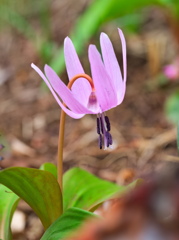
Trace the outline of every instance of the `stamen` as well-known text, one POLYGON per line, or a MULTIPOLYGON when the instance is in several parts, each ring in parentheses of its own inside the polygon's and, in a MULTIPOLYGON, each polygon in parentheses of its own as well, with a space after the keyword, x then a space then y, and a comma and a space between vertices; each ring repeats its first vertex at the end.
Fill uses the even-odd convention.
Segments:
POLYGON ((4 159, 1 155, 0 157, 0 161, 4 160, 4 159))
POLYGON ((104 127, 102 117, 100 117, 100 126, 101 132, 103 135, 104 132, 104 128, 103 130, 104 127))
POLYGON ((109 132, 109 143, 111 146, 113 142, 112 137, 112 136, 109 132))
POLYGON ((112 138, 111 134, 107 131, 105 135, 107 142, 107 146, 108 148, 111 144, 112 146, 112 138))
POLYGON ((108 136, 109 132, 107 132, 105 133, 106 143, 106 144, 108 148, 110 144, 109 143, 109 134, 108 136))
POLYGON ((100 120, 97 116, 97 133, 100 134, 100 120))
POLYGON ((99 134, 99 138, 98 140, 100 149, 102 149, 103 144, 104 145, 104 149, 105 149, 111 145, 112 145, 112 137, 109 131, 111 130, 110 122, 108 117, 103 114, 105 113, 99 113, 97 116, 97 133, 99 134))
POLYGON ((102 150, 102 136, 103 135, 99 134, 98 142, 100 150, 101 148, 102 150))
POLYGON ((111 129, 110 122, 108 116, 105 116, 105 119, 107 130, 108 131, 112 130, 111 129))

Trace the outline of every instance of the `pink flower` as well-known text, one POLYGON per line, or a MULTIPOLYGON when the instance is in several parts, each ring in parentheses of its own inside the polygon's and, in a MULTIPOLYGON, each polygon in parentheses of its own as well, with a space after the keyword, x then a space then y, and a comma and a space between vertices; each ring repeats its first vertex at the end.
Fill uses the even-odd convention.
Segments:
MULTIPOLYGON (((108 118, 105 114, 106 111, 119 105, 123 101, 126 89, 126 77, 127 73, 126 54, 126 44, 124 36, 121 30, 118 28, 119 35, 121 39, 123 55, 123 78, 111 41, 105 33, 101 33, 100 40, 102 58, 95 45, 90 45, 88 51, 92 77, 94 85, 94 89, 92 89, 88 81, 84 78, 80 78, 75 82, 70 90, 50 67, 46 64, 44 69, 45 75, 43 73, 38 67, 33 64, 31 65, 42 78, 48 86, 59 105, 67 114, 73 118, 79 119, 86 114, 97 114, 97 131, 99 135, 99 144, 102 149, 102 139, 103 137, 105 147, 109 147, 112 143, 112 138, 110 132, 110 123, 108 118), (67 105, 63 106, 62 100, 67 105)), ((67 72, 70 80, 76 75, 85 73, 79 59, 72 42, 68 36, 64 42, 64 52, 67 72)))
POLYGON ((166 77, 172 80, 177 80, 179 77, 179 58, 176 59, 172 62, 174 63, 165 66, 163 71, 166 77))

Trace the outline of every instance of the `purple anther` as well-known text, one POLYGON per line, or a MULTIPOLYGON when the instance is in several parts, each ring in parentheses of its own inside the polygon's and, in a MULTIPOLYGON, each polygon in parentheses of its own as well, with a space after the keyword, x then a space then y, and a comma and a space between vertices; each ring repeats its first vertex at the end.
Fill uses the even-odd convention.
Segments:
POLYGON ((113 141, 112 140, 112 136, 109 132, 108 142, 109 140, 109 145, 112 145, 113 141))
POLYGON ((105 119, 107 130, 108 131, 112 130, 111 129, 110 122, 108 116, 105 116, 105 119))
POLYGON ((112 146, 112 137, 110 133, 108 132, 105 133, 105 135, 107 144, 106 144, 108 148, 111 144, 112 146))
POLYGON ((101 148, 102 150, 102 136, 103 135, 99 134, 98 142, 100 150, 101 148))
POLYGON ((100 117, 100 128, 102 135, 104 132, 103 127, 104 129, 102 117, 100 117))
POLYGON ((106 145, 108 148, 110 144, 109 143, 109 132, 106 132, 105 135, 106 141, 106 145))
POLYGON ((4 160, 4 159, 1 155, 0 157, 0 161, 4 160))
POLYGON ((100 120, 97 116, 97 133, 100 134, 100 120))

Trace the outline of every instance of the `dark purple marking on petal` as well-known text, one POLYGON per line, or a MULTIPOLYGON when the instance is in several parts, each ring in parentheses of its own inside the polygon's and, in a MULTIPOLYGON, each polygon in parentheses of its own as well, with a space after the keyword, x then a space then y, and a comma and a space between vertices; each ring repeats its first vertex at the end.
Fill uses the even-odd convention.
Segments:
POLYGON ((93 92, 92 91, 89 97, 89 104, 93 104, 93 105, 97 103, 97 99, 95 93, 93 92))
POLYGON ((108 116, 105 116, 105 120, 107 129, 108 132, 109 130, 110 132, 111 128, 110 122, 108 116))
POLYGON ((99 134, 98 142, 100 150, 101 148, 102 150, 102 136, 103 135, 99 134))

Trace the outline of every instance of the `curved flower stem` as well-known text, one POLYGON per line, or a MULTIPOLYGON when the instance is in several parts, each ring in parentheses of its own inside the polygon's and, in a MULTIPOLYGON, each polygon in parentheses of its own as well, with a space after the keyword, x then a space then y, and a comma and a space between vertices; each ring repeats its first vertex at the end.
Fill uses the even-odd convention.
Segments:
POLYGON ((63 152, 64 140, 65 124, 66 113, 62 110, 61 109, 60 120, 59 132, 58 149, 58 157, 57 166, 58 182, 60 186, 61 190, 62 193, 63 189, 63 152))
MULTIPOLYGON (((62 193, 63 189, 63 152, 64 140, 65 126, 65 122, 66 114, 62 109, 61 112, 60 120, 59 133, 58 150, 57 171, 58 182, 60 186, 61 190, 62 193)), ((75 75, 69 82, 67 87, 70 89, 75 81, 80 78, 84 78, 87 79, 91 86, 93 92, 94 90, 95 92, 93 81, 89 75, 85 74, 77 74, 79 75, 75 75)), ((65 103, 64 105, 66 106, 65 103)))

